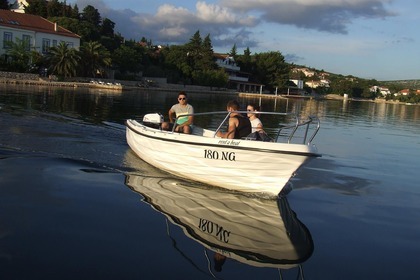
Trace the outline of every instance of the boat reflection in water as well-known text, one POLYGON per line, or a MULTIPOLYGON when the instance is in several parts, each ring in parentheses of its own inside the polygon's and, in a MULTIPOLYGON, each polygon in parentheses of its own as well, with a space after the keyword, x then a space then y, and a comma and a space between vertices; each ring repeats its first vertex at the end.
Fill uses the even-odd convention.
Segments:
MULTIPOLYGON (((271 200, 245 196, 242 194, 234 193, 212 187, 200 186, 168 176, 152 177, 126 174, 126 184, 144 197, 144 201, 151 205, 154 209, 165 215, 172 223, 180 227, 186 235, 215 253, 213 267, 217 272, 227 257, 252 266, 285 269, 299 266, 312 255, 314 247, 310 233, 306 227, 297 219, 296 215, 291 209, 285 197, 271 200)), ((299 273, 303 272, 299 268, 299 273)))

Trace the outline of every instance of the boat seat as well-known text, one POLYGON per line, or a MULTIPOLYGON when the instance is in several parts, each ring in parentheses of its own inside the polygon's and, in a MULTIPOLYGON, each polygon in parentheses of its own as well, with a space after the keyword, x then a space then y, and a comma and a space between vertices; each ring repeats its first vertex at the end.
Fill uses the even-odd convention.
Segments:
POLYGON ((264 132, 254 132, 243 138, 241 139, 248 140, 258 141, 269 142, 273 142, 273 139, 264 132))

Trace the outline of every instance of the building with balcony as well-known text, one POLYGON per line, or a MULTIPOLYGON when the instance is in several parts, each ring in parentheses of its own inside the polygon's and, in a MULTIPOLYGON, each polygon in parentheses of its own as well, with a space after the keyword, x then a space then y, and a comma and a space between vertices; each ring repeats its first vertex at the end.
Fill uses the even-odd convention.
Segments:
POLYGON ((263 84, 254 83, 249 81, 250 75, 249 73, 241 72, 239 67, 236 63, 233 57, 228 54, 219 54, 215 53, 214 55, 216 63, 219 67, 225 70, 229 77, 228 88, 234 89, 239 92, 252 92, 250 93, 262 92, 263 84))

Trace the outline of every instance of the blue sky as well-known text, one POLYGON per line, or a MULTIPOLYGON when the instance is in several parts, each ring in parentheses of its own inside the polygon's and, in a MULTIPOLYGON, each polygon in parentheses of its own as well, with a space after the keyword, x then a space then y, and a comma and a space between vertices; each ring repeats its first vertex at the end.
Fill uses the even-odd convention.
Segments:
POLYGON ((228 53, 235 43, 240 55, 247 46, 254 53, 273 51, 280 51, 287 61, 333 73, 382 80, 420 79, 420 1, 416 0, 204 0, 200 1, 180 0, 72 0, 67 0, 68 5, 77 3, 80 11, 87 5, 91 5, 99 11, 102 17, 110 18, 116 24, 115 31, 120 33, 127 39, 139 40, 143 37, 151 40, 155 44, 185 44, 198 29, 203 39, 209 33, 215 52, 228 53))

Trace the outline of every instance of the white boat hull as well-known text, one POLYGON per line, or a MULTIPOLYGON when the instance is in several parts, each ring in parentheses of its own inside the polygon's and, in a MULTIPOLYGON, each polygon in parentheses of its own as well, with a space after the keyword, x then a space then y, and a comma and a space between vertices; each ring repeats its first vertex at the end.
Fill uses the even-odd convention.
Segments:
MULTIPOLYGON (((311 158, 318 156, 316 146, 301 144, 292 144, 218 138, 176 133, 169 131, 164 131, 148 127, 134 120, 128 120, 126 133, 127 141, 132 150, 142 159, 148 163, 160 169, 180 177, 236 191, 247 192, 266 193, 272 195, 278 195, 299 167, 311 158)), ((206 130, 204 134, 212 135, 211 131, 206 130)))

